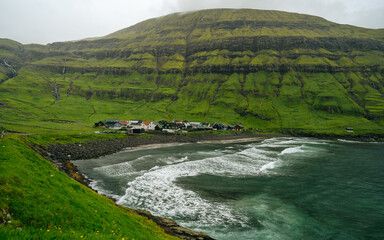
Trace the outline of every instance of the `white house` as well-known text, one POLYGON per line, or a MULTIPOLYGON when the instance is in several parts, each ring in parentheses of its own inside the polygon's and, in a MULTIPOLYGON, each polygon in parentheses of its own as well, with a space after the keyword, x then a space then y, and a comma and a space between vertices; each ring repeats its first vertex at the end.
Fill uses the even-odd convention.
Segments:
POLYGON ((192 128, 195 128, 193 129, 197 128, 203 124, 200 122, 189 122, 190 126, 192 126, 192 128))
POLYGON ((143 127, 146 131, 151 130, 155 130, 156 124, 154 122, 150 121, 143 121, 142 124, 143 127))

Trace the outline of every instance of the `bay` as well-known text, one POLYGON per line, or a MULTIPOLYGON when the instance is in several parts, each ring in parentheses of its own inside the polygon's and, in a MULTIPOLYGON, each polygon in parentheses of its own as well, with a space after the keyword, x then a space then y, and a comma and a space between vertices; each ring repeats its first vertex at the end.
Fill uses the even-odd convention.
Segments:
POLYGON ((93 188, 106 195, 117 199, 117 203, 132 208, 149 210, 155 215, 172 218, 182 226, 206 233, 217 239, 384 239, 384 143, 361 143, 357 142, 321 140, 308 138, 272 138, 265 140, 236 143, 201 143, 131 150, 95 159, 74 161, 81 172, 91 180, 93 188))

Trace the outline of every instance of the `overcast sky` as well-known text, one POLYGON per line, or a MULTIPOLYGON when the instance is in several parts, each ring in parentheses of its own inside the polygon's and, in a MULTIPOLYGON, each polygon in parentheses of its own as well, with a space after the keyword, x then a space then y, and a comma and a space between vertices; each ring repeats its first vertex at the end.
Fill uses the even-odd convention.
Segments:
POLYGON ((359 26, 369 28, 384 28, 384 0, 0 0, 0 38, 9 38, 24 43, 39 43, 44 44, 59 41, 76 40, 91 37, 103 36, 147 19, 164 15, 171 13, 213 8, 245 8, 279 10, 302 13, 320 16, 334 22, 359 26))

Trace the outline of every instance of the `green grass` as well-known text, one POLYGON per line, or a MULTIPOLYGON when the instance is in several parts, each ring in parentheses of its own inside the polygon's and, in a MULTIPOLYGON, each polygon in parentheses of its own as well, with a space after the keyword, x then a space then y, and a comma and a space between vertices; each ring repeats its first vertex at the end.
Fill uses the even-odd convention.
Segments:
MULTIPOLYGON (((7 224, 2 224, 0 228, 0 239, 7 239, 124 239, 175 239, 165 234, 157 225, 150 221, 137 215, 127 208, 117 206, 109 199, 98 194, 78 183, 53 167, 50 163, 38 155, 25 144, 23 138, 15 136, 8 136, 0 142, 1 149, 0 154, 0 217, 7 220, 7 224)), ((34 142, 48 142, 44 137, 33 137, 34 142)), ((68 136, 60 140, 72 142, 75 136, 68 136)), ((86 137, 81 140, 88 140, 86 137)))
POLYGON ((127 135, 123 134, 115 133, 117 134, 38 134, 32 135, 25 137, 25 141, 40 145, 41 146, 45 146, 55 144, 62 144, 81 143, 94 140, 104 140, 122 138, 127 137, 127 135))

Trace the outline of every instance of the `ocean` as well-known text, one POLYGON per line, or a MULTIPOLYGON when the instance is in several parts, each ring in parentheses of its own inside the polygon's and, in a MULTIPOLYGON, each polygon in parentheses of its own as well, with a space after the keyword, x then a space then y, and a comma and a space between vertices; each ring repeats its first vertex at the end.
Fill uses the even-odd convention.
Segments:
POLYGON ((184 227, 203 232, 216 239, 288 239, 384 239, 384 143, 365 143, 340 140, 336 141, 307 138, 289 138, 285 137, 247 142, 229 143, 207 142, 130 150, 95 159, 73 161, 79 170, 91 180, 91 186, 103 194, 117 199, 117 203, 135 209, 145 209, 156 215, 171 218, 184 227))

